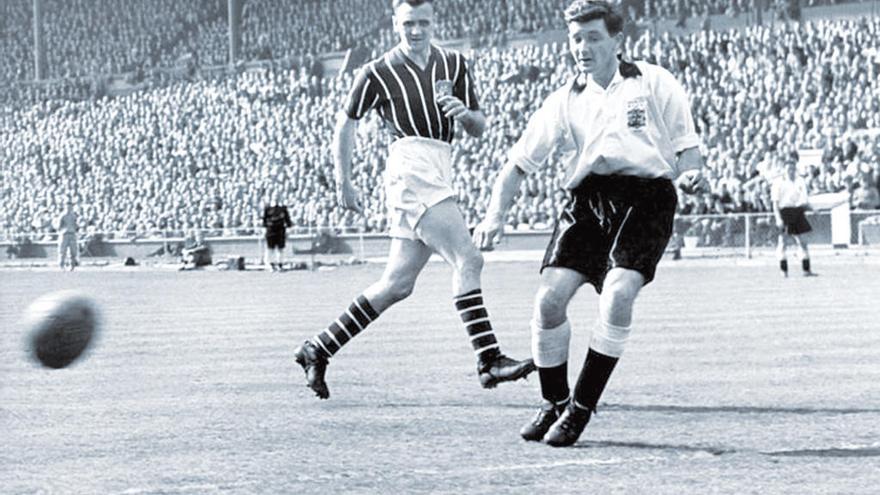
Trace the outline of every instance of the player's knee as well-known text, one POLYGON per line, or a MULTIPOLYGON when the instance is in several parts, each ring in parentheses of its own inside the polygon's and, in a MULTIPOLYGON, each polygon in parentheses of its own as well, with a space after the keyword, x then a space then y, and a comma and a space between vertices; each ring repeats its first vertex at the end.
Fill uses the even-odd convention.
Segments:
POLYGON ((413 279, 405 278, 396 278, 392 277, 384 280, 384 284, 383 291, 392 303, 400 301, 409 297, 412 293, 414 288, 415 282, 413 279))
POLYGON ((535 305, 537 310, 535 318, 539 325, 545 328, 550 328, 558 326, 564 321, 568 302, 568 298, 554 287, 547 285, 542 285, 538 290, 536 296, 535 305))
POLYGON ((456 267, 460 274, 475 275, 479 275, 483 269, 484 263, 484 259, 481 253, 474 247, 470 247, 463 250, 458 259, 456 267))
POLYGON ((642 284, 641 280, 636 277, 616 277, 607 279, 603 285, 602 298, 607 300, 607 302, 615 306, 631 306, 637 296, 642 284))

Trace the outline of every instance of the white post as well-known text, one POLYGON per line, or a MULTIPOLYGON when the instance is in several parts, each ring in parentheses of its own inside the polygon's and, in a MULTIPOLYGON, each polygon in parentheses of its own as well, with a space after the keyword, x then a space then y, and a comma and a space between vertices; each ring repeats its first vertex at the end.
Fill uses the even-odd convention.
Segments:
POLYGON ((851 215, 850 206, 848 201, 844 201, 832 208, 830 214, 831 218, 832 244, 834 248, 848 248, 851 242, 851 215))
POLYGON ((168 228, 166 223, 166 227, 163 230, 163 257, 166 261, 170 258, 168 238, 168 228))
POLYGON ((751 259, 751 251, 750 228, 750 221, 751 217, 748 213, 744 214, 745 228, 745 255, 747 259, 751 259))
POLYGON ((258 246, 258 250, 261 257, 261 261, 260 265, 265 269, 269 262, 270 255, 268 251, 268 246, 265 242, 265 231, 257 230, 257 234, 256 239, 258 246))

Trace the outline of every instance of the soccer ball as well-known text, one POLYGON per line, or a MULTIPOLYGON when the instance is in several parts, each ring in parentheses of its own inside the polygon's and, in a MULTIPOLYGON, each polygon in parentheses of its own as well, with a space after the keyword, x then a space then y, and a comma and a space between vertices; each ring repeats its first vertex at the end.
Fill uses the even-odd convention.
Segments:
POLYGON ((44 366, 57 369, 66 367, 75 361, 89 346, 98 330, 99 314, 97 307, 91 299, 75 291, 60 291, 46 294, 38 298, 26 309, 23 320, 26 330, 28 353, 44 366))

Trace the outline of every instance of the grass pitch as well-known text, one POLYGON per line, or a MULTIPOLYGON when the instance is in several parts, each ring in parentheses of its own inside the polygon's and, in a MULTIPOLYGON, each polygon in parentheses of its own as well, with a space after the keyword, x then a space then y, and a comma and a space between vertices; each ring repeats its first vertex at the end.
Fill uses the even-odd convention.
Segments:
MULTIPOLYGON (((478 386, 473 355, 451 302, 449 268, 430 263, 411 297, 388 311, 333 360, 327 372, 332 399, 322 402, 312 395, 290 353, 296 345, 335 318, 357 293, 381 274, 381 265, 346 267, 333 271, 273 273, 235 272, 175 272, 111 269, 73 272, 7 270, 0 273, 0 493, 399 493, 873 493, 880 482, 880 340, 878 267, 854 260, 826 265, 813 261, 821 277, 781 279, 772 266, 734 266, 732 262, 664 264, 638 300, 632 339, 581 442, 565 450, 520 440, 517 429, 532 417, 539 400, 537 376, 487 391, 478 386), (94 296, 103 309, 103 329, 89 355, 69 368, 57 371, 40 368, 26 356, 19 314, 40 293, 73 288, 94 296)), ((537 283, 536 262, 488 263, 484 277, 485 298, 504 351, 515 357, 528 356, 531 303, 537 283)), ((572 382, 585 354, 597 298, 586 286, 573 301, 572 382)))

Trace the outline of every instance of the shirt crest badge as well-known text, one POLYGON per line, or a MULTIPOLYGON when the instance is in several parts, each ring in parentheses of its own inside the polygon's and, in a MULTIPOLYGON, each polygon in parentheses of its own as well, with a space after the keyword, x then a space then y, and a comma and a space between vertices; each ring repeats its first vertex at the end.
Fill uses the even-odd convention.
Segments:
POLYGON ((641 130, 645 128, 647 119, 647 101, 643 98, 639 97, 631 100, 626 103, 626 119, 628 128, 632 130, 641 130))

